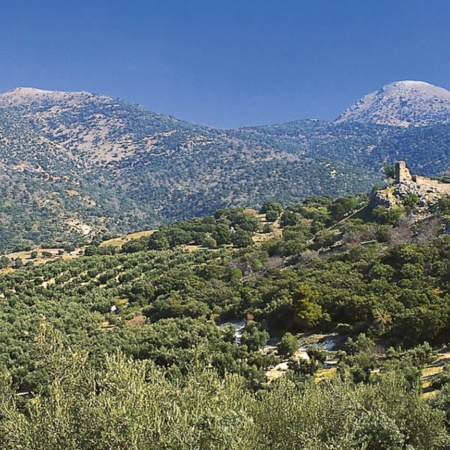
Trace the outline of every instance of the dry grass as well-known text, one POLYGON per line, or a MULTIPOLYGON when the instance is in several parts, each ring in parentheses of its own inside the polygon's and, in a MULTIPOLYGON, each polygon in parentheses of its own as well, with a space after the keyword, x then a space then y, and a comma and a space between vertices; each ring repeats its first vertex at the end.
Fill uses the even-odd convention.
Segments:
POLYGON ((265 215, 261 214, 257 216, 262 226, 268 224, 272 226, 272 231, 269 233, 257 233, 253 236, 253 240, 256 245, 260 244, 266 241, 275 237, 278 237, 282 235, 282 231, 280 227, 279 220, 275 221, 274 223, 268 222, 265 219, 265 215))
POLYGON ((328 368, 330 369, 322 368, 324 369, 319 369, 315 376, 315 381, 318 382, 325 380, 330 380, 336 373, 337 369, 335 368, 328 368))
POLYGON ((117 247, 120 247, 127 242, 124 238, 122 238, 118 237, 118 238, 111 239, 103 242, 99 245, 102 247, 109 246, 117 247))
POLYGON ((431 390, 433 391, 424 392, 421 397, 422 399, 427 400, 432 398, 436 396, 438 392, 437 390, 431 390))
POLYGON ((130 234, 125 236, 124 238, 127 240, 136 239, 140 239, 138 238, 149 236, 156 232, 158 230, 145 230, 147 231, 143 231, 130 234))
POLYGON ((156 230, 145 230, 147 231, 138 232, 134 233, 121 237, 114 238, 103 242, 99 245, 102 246, 109 246, 120 247, 130 240, 139 239, 143 237, 149 236, 153 234, 156 230))
POLYGON ((288 367, 286 362, 279 364, 270 370, 266 372, 266 377, 269 383, 276 380, 280 378, 288 371, 288 367))
POLYGON ((19 258, 22 260, 29 259, 30 257, 31 252, 29 251, 21 251, 23 252, 18 252, 7 254, 6 257, 12 260, 15 259, 19 258))
POLYGON ((136 316, 129 320, 125 322, 125 325, 133 327, 136 327, 145 325, 146 321, 146 317, 142 315, 136 315, 136 316))
POLYGON ((432 383, 435 378, 442 372, 445 364, 449 363, 450 359, 450 353, 440 353, 432 365, 423 369, 421 378, 422 384, 423 393, 422 397, 425 399, 431 398, 437 394, 440 390, 432 388, 432 383))
MULTIPOLYGON (((30 251, 25 251, 12 253, 4 255, 11 260, 21 259, 24 264, 31 262, 34 264, 40 264, 61 259, 74 259, 84 255, 85 247, 81 247, 70 253, 65 253, 59 254, 59 252, 64 250, 61 248, 51 248, 47 249, 35 248, 30 251), (31 251, 38 251, 38 257, 34 259, 31 259, 31 251), (44 258, 41 255, 43 251, 51 254, 51 256, 44 258)), ((147 231, 138 232, 127 235, 123 237, 115 238, 101 243, 100 246, 109 246, 120 247, 125 243, 133 239, 138 239, 152 234, 157 230, 145 230, 147 231)), ((0 273, 8 273, 15 270, 12 268, 0 269, 0 273)))
MULTIPOLYGON (((79 257, 79 251, 84 252, 84 246, 83 248, 77 249, 73 252, 69 253, 65 253, 59 254, 59 252, 64 250, 61 248, 51 248, 47 249, 35 248, 30 251, 25 251, 12 253, 4 255, 11 260, 21 259, 24 264, 31 262, 31 263, 36 264, 42 264, 51 261, 62 259, 73 259, 79 257), (38 257, 33 259, 31 257, 31 252, 34 251, 38 252, 38 257), (42 252, 48 252, 53 256, 46 257, 44 258, 41 256, 42 252)), ((10 268, 8 271, 15 270, 10 268)))
POLYGON ((102 331, 110 331, 114 329, 115 327, 115 326, 111 324, 107 321, 101 323, 100 327, 102 331))
POLYGON ((443 371, 443 366, 439 366, 435 367, 428 367, 422 370, 422 380, 425 380, 434 376, 438 374, 443 371))
POLYGON ((205 249, 206 248, 201 246, 195 245, 183 245, 182 248, 192 253, 193 252, 195 252, 201 249, 205 249))

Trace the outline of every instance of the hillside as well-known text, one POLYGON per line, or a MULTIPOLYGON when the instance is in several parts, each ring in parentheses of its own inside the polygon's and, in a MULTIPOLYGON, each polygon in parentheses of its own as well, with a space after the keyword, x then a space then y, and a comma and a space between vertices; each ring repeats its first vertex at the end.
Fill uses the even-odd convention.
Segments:
POLYGON ((379 90, 369 94, 359 100, 341 115, 335 122, 359 122, 406 127, 413 126, 424 126, 437 123, 448 123, 450 114, 450 92, 446 90, 425 82, 408 80, 392 83, 383 87, 379 90))
MULTIPOLYGON (((450 126, 444 116, 445 101, 434 102, 435 114, 431 114, 429 101, 440 88, 424 89, 406 89, 402 94, 428 117, 426 123, 416 114, 419 126, 409 127, 375 123, 371 120, 358 121, 345 114, 336 122, 305 120, 276 125, 227 130, 219 130, 188 123, 166 115, 153 113, 135 104, 95 94, 46 91, 30 88, 18 88, 0 96, 0 159, 2 182, 0 201, 0 253, 34 245, 61 246, 67 243, 79 245, 116 233, 124 233, 157 227, 161 224, 212 213, 217 209, 234 206, 258 207, 269 198, 286 204, 300 201, 310 195, 347 195, 368 190, 374 183, 383 181, 383 168, 399 159, 408 161, 413 171, 428 175, 435 175, 450 169, 447 149, 450 144, 450 126)), ((373 104, 371 108, 384 115, 382 102, 373 104)), ((391 111, 401 106, 393 102, 391 111)))
POLYGON ((391 208, 380 206, 372 211, 365 196, 343 198, 315 197, 286 208, 275 202, 266 202, 258 213, 240 208, 216 211, 214 215, 161 227, 158 231, 123 243, 122 247, 88 246, 83 257, 40 264, 28 263, 0 272, 1 388, 0 442, 7 448, 48 449, 67 448, 166 448, 235 449, 310 448, 392 448, 448 449, 449 377, 448 356, 436 353, 449 340, 449 297, 450 238, 444 232, 450 224, 450 203, 441 195, 429 207, 406 201, 391 208), (277 380, 268 377, 279 366, 285 367, 277 380), (268 235, 259 246, 253 242, 260 233, 268 235), (243 322, 238 339, 235 322, 243 322), (432 400, 422 398, 426 390, 432 400), (300 341, 306 345, 298 352, 300 341))

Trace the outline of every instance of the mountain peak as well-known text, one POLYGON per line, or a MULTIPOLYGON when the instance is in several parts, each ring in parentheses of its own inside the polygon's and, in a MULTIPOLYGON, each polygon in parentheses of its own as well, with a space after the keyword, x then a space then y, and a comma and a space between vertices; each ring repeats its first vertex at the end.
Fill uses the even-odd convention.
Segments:
POLYGON ((444 89, 422 81, 405 80, 395 82, 384 86, 380 89, 367 95, 359 100, 338 117, 337 122, 353 122, 374 123, 388 125, 408 127, 411 125, 416 126, 423 126, 435 123, 450 123, 450 92, 444 89))
POLYGON ((95 95, 84 91, 80 92, 73 92, 55 91, 39 89, 31 87, 17 87, 5 93, 0 95, 0 106, 18 106, 33 102, 52 101, 67 101, 77 99, 85 99, 95 95))
POLYGON ((423 81, 405 80, 401 81, 394 82, 383 87, 381 91, 389 93, 394 93, 394 92, 405 95, 409 94, 414 93, 427 97, 441 97, 445 98, 450 99, 450 92, 444 89, 423 81))

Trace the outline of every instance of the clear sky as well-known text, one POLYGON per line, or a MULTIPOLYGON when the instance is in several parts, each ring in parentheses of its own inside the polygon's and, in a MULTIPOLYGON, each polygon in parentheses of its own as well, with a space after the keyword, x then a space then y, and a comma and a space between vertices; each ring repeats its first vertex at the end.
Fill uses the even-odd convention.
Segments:
POLYGON ((95 92, 136 102, 155 112, 170 114, 188 121, 225 128, 261 124, 277 123, 304 118, 333 119, 360 97, 391 82, 408 79, 426 81, 450 90, 450 0, 0 0, 0 93, 18 86, 55 90, 95 92))

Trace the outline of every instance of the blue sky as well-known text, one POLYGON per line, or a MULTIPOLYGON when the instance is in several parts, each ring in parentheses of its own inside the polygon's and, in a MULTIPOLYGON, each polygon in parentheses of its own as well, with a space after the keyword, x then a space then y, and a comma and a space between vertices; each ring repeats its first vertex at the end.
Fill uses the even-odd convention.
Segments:
POLYGON ((360 97, 391 82, 406 79, 423 80, 450 90, 450 0, 146 0, 0 0, 0 93, 18 86, 27 86, 53 90, 88 91, 134 101, 155 112, 170 114, 185 120, 220 127, 231 127, 282 122, 306 118, 333 119, 360 97))

